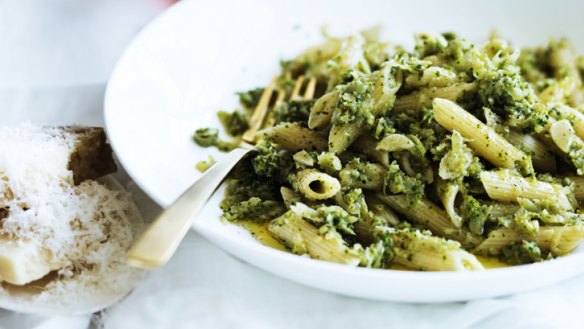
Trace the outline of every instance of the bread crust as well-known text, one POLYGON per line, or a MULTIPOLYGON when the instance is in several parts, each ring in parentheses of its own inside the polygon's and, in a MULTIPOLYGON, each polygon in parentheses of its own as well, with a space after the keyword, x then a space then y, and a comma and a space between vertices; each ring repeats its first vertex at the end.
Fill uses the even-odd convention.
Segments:
POLYGON ((93 180, 118 171, 113 156, 113 152, 107 140, 104 128, 96 127, 66 126, 61 128, 64 133, 73 135, 76 142, 73 152, 70 155, 68 169, 73 172, 74 184, 77 185, 86 180, 93 180))

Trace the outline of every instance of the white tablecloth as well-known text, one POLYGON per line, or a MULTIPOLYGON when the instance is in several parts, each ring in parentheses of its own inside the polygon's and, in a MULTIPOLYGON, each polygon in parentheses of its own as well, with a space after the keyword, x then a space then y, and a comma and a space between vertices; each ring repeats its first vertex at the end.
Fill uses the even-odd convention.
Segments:
MULTIPOLYGON (((432 305, 417 305, 368 301, 339 296, 304 287, 267 274, 232 257, 191 231, 174 258, 166 267, 152 272, 127 298, 99 315, 50 318, 0 311, 0 328, 82 329, 100 324, 107 328, 359 328, 531 328, 584 328, 581 313, 584 308, 584 275, 554 286, 515 296, 469 302, 432 305)), ((73 123, 102 125, 102 98, 107 77, 123 48, 139 28, 171 2, 162 0, 44 0, 32 1, 0 0, 0 41, 3 46, 0 56, 0 110, 3 125, 26 120, 42 124, 62 124, 73 123)), ((150 217, 160 210, 136 186, 129 182, 145 214, 150 217)))

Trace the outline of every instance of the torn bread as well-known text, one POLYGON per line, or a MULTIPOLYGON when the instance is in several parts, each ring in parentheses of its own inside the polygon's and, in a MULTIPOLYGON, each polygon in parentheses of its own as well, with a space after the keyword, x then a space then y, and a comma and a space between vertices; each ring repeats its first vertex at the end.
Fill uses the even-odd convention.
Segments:
POLYGON ((15 127, 0 127, 0 307, 18 311, 48 314, 76 314, 92 312, 107 306, 129 293, 142 272, 124 265, 125 254, 142 227, 142 219, 129 195, 110 177, 96 182, 96 178, 115 171, 112 153, 102 128, 63 127, 59 128, 36 127, 28 124, 15 127))

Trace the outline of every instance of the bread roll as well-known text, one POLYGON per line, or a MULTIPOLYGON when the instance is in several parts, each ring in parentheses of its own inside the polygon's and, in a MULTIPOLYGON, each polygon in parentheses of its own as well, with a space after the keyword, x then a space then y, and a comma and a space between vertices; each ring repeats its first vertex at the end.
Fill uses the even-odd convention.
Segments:
POLYGON ((38 127, 27 124, 14 127, 0 127, 0 307, 23 312, 47 314, 78 314, 94 312, 111 304, 129 293, 141 275, 141 271, 126 266, 124 262, 125 254, 143 227, 142 218, 128 193, 109 176, 98 181, 94 179, 115 170, 111 149, 106 141, 103 129, 75 127, 56 128, 38 127))

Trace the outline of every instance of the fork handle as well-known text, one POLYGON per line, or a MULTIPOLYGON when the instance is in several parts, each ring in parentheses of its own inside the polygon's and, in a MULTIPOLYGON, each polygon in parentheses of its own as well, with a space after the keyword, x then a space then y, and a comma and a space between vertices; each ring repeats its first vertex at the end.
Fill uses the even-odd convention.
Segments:
POLYGON ((155 268, 164 265, 171 257, 191 226, 192 221, 230 171, 250 150, 239 148, 232 151, 221 161, 215 164, 205 173, 174 202, 162 212, 160 216, 149 226, 138 240, 133 244, 126 257, 126 263, 132 266, 142 268, 155 268))

